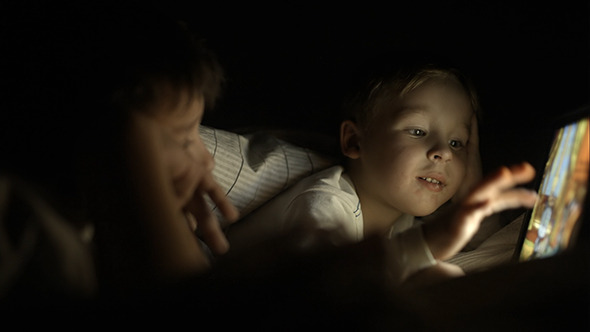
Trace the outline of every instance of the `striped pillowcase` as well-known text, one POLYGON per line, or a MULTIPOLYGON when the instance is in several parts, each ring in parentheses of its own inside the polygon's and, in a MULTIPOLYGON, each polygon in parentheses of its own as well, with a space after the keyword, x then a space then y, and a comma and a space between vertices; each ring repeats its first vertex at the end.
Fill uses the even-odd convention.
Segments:
MULTIPOLYGON (((213 173, 220 186, 224 189, 228 198, 238 209, 241 217, 246 215, 272 198, 299 180, 318 171, 333 165, 334 161, 330 158, 312 150, 289 143, 274 136, 260 132, 244 135, 201 125, 200 134, 205 145, 215 160, 215 166, 213 173)), ((228 224, 221 215, 213 202, 209 200, 210 206, 216 211, 217 216, 224 227, 228 224)))

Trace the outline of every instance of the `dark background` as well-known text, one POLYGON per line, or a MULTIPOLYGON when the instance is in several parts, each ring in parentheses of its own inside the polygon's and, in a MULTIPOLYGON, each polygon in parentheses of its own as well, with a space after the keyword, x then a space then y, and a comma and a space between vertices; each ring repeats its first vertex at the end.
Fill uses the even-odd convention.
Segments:
POLYGON ((546 146, 553 135, 554 117, 588 103, 590 67, 589 1, 565 1, 546 3, 522 1, 416 1, 410 3, 390 1, 377 4, 363 1, 330 5, 314 3, 285 2, 263 5, 218 3, 204 5, 200 3, 166 3, 165 7, 187 20, 192 27, 208 40, 209 46, 216 51, 226 71, 228 80, 223 97, 214 112, 210 112, 204 120, 205 124, 231 130, 254 126, 267 126, 315 131, 334 134, 337 127, 336 107, 342 83, 358 64, 379 53, 418 49, 437 53, 454 60, 475 81, 484 111, 484 116, 480 131, 482 155, 486 171, 501 164, 528 160, 537 166, 544 161, 546 146))
MULTIPOLYGON (((204 124, 223 129, 238 131, 247 128, 293 129, 301 132, 322 133, 336 140, 339 121, 338 107, 344 83, 351 79, 356 67, 376 56, 411 50, 424 50, 452 59, 474 81, 485 113, 479 126, 484 172, 503 164, 527 160, 540 168, 546 156, 547 145, 552 138, 556 116, 589 103, 590 51, 590 2, 577 0, 546 3, 527 1, 449 1, 375 2, 363 1, 327 4, 319 2, 251 2, 167 0, 109 2, 111 7, 156 5, 162 10, 185 20, 190 27, 206 39, 209 45, 217 54, 226 72, 227 82, 221 99, 213 111, 206 114, 204 124)), ((9 10, 0 2, 1 20, 19 21, 24 17, 35 14, 35 6, 28 6, 28 1, 17 1, 19 11, 9 10)))
POLYGON ((226 71, 228 80, 224 95, 214 111, 205 116, 204 124, 230 130, 255 126, 268 126, 334 134, 337 118, 335 111, 342 82, 354 67, 378 53, 410 49, 421 49, 451 58, 472 78, 478 90, 485 114, 480 128, 482 156, 486 171, 501 164, 528 160, 537 165, 545 160, 546 146, 552 137, 555 117, 588 103, 590 67, 589 1, 565 1, 546 3, 523 1, 428 1, 374 3, 363 1, 341 4, 285 2, 260 5, 251 2, 234 4, 219 2, 208 4, 193 2, 166 3, 165 8, 185 18, 193 28, 208 40, 208 45, 216 51, 226 71))

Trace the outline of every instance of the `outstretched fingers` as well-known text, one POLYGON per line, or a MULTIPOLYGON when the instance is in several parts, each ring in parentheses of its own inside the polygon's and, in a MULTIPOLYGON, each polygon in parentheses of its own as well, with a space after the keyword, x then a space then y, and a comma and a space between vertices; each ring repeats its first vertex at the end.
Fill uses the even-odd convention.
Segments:
POLYGON ((446 216, 448 222, 434 223, 424 226, 425 236, 434 256, 438 259, 447 259, 460 250, 473 236, 479 228, 481 221, 486 217, 504 210, 523 207, 532 208, 537 199, 537 192, 516 186, 530 181, 535 177, 535 169, 528 162, 508 167, 502 167, 488 176, 458 205, 458 209, 450 216, 446 216))
MULTIPOLYGON (((534 179, 535 173, 535 169, 527 162, 522 163, 506 167, 504 166, 500 168, 483 179, 483 180, 472 192, 467 198, 467 203, 471 204, 479 202, 488 201, 500 197, 500 195, 506 191, 514 188, 515 186, 530 182, 534 179)), ((521 195, 508 195, 507 198, 515 197, 517 198, 522 196, 522 190, 518 190, 521 191, 521 195)), ((530 190, 525 192, 530 194, 530 190)), ((527 197, 526 203, 530 197, 527 197)), ((531 196, 527 194, 526 196, 531 196)))
POLYGON ((520 188, 516 188, 509 191, 502 192, 496 199, 488 202, 488 207, 489 211, 487 211, 486 216, 506 210, 524 207, 525 208, 532 208, 537 200, 537 196, 536 192, 529 190, 520 188))

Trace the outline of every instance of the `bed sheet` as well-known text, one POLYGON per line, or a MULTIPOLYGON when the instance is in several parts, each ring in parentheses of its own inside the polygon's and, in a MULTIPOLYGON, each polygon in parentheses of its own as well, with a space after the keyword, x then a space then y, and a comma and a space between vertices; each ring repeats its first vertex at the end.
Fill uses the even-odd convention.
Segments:
POLYGON ((486 270, 497 266, 510 263, 516 247, 525 213, 523 213, 503 227, 491 235, 476 248, 472 250, 460 252, 446 262, 458 265, 467 273, 469 273, 486 270))

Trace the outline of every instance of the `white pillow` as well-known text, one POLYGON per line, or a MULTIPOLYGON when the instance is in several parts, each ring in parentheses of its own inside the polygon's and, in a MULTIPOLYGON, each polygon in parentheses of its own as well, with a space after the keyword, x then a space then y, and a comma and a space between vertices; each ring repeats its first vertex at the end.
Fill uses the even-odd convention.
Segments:
MULTIPOLYGON (((200 129, 201 137, 205 145, 215 160, 214 176, 225 192, 230 201, 239 209, 241 218, 278 194, 299 180, 318 171, 326 168, 334 164, 332 158, 306 148, 289 143, 267 133, 261 132, 243 135, 202 125, 200 129)), ((223 226, 228 225, 211 200, 209 202, 223 226)))

